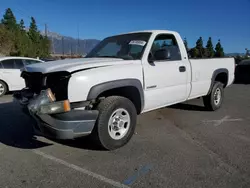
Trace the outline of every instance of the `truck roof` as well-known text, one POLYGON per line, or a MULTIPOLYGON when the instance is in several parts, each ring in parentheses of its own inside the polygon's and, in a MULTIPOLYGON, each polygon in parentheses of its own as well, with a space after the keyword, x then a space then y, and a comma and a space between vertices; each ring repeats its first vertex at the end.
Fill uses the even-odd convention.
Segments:
POLYGON ((177 32, 169 30, 140 30, 136 31, 133 31, 125 33, 122 33, 114 35, 112 36, 125 35, 123 34, 138 33, 151 33, 155 34, 166 33, 175 34, 179 34, 177 32))
POLYGON ((132 33, 145 32, 150 32, 154 33, 165 32, 173 32, 175 31, 165 30, 141 30, 137 31, 133 31, 128 33, 132 33))

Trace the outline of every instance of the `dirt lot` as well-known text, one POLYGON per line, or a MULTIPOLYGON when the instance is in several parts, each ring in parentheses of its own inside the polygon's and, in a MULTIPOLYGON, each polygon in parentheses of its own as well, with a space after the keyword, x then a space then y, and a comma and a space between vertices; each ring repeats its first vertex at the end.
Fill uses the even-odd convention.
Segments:
POLYGON ((26 116, 22 114, 17 104, 13 103, 11 95, 0 98, 0 187, 27 187, 31 188, 38 187, 44 188, 53 187, 68 188, 79 187, 83 188, 92 187, 165 187, 177 188, 216 187, 224 188, 235 187, 250 187, 250 85, 235 85, 225 90, 225 99, 223 107, 217 112, 208 112, 204 110, 200 99, 193 100, 186 103, 173 106, 141 115, 138 120, 136 133, 130 143, 123 148, 113 151, 99 151, 87 138, 75 141, 59 142, 36 136, 32 134, 31 122, 26 116))

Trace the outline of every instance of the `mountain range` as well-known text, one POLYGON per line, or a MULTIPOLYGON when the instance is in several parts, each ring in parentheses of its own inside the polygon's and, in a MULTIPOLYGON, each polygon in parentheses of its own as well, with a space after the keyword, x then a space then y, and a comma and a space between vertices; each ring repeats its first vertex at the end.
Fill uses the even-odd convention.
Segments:
MULTIPOLYGON (((101 40, 93 39, 79 39, 79 40, 72 37, 64 36, 54 32, 47 32, 47 35, 48 37, 51 41, 51 53, 58 54, 75 54, 84 55, 86 54, 96 46, 100 41, 101 40)), ((44 31, 40 33, 43 35, 45 35, 44 31)))

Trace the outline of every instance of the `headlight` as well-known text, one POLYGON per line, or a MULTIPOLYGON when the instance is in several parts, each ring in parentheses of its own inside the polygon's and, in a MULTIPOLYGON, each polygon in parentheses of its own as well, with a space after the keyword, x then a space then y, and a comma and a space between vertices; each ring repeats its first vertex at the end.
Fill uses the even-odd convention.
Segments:
POLYGON ((28 107, 33 113, 37 112, 37 111, 41 105, 49 104, 50 103, 54 102, 56 99, 54 95, 53 94, 50 89, 46 89, 46 90, 41 91, 41 93, 32 99, 30 101, 28 107))
POLYGON ((43 114, 51 114, 67 112, 71 110, 70 104, 68 100, 63 101, 56 102, 45 104, 40 106, 38 113, 43 114))

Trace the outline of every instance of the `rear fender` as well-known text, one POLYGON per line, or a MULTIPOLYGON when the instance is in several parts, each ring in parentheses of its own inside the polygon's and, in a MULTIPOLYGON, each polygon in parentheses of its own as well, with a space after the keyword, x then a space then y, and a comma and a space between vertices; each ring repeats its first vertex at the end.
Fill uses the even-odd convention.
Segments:
MULTIPOLYGON (((213 73, 211 80, 211 82, 209 90, 207 94, 211 94, 209 93, 211 92, 216 78, 218 74, 222 73, 226 73, 228 78, 227 77, 227 81, 229 78, 229 74, 228 69, 222 68, 215 70, 213 73)), ((227 85, 229 83, 226 83, 226 87, 227 85)))

